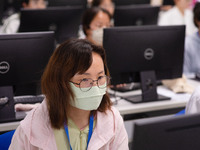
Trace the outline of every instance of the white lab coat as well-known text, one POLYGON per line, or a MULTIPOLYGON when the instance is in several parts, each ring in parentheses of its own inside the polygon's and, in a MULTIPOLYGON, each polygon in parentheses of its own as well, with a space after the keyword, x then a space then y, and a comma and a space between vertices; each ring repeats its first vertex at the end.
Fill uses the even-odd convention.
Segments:
POLYGON ((195 32, 197 32, 197 29, 194 24, 193 19, 193 15, 192 10, 187 9, 186 11, 185 9, 184 15, 182 15, 178 8, 175 5, 174 7, 167 11, 160 14, 158 22, 158 25, 186 25, 186 35, 190 35, 194 33, 195 32))
POLYGON ((20 14, 18 13, 16 13, 14 14, 9 17, 4 21, 2 26, 0 30, 0 33, 5 34, 12 34, 18 32, 18 31, 20 24, 20 14))

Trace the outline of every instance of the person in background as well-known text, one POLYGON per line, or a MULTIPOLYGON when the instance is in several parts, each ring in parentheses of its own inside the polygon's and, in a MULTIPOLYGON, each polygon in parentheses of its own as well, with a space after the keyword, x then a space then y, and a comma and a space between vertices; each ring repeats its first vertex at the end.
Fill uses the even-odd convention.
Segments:
POLYGON ((106 28, 111 27, 111 17, 109 12, 102 8, 98 7, 92 7, 88 9, 84 12, 82 19, 82 28, 85 35, 88 40, 93 43, 97 45, 101 45, 102 47, 103 41, 103 29, 106 28))
POLYGON ((113 1, 111 0, 93 0, 92 3, 92 7, 100 7, 108 11, 113 18, 114 12, 115 7, 113 1))
POLYGON ((198 86, 193 93, 188 102, 186 105, 185 112, 185 114, 189 114, 200 113, 200 86, 198 86))
MULTIPOLYGON (((4 21, 0 31, 0 33, 10 34, 18 32, 18 31, 20 24, 20 13, 15 13, 9 17, 5 20, 4 21)), ((29 9, 42 9, 46 8, 47 3, 46 2, 45 0, 22 0, 22 8, 29 9)))
POLYGON ((191 9, 191 4, 192 0, 174 0, 175 6, 167 11, 161 14, 159 17, 158 25, 186 25, 186 35, 188 35, 192 34, 197 31, 197 29, 194 24, 193 21, 193 14, 191 9))
POLYGON ((162 13, 172 8, 174 4, 174 1, 172 0, 150 0, 150 4, 153 6, 160 6, 160 13, 162 13))
POLYGON ((195 33, 187 37, 186 36, 185 45, 184 64, 184 73, 186 76, 189 75, 200 73, 200 2, 197 2, 193 10, 194 16, 194 23, 198 29, 198 32, 195 33))
POLYGON ((124 125, 123 120, 118 110, 112 106, 111 101, 106 91, 110 81, 109 73, 106 62, 105 50, 100 46, 95 45, 88 41, 83 39, 70 39, 59 46, 54 52, 49 61, 43 74, 41 84, 43 93, 46 97, 42 104, 32 110, 20 124, 14 133, 9 150, 37 150, 41 149, 48 150, 71 150, 69 149, 78 150, 123 150, 128 150, 128 137, 124 125))

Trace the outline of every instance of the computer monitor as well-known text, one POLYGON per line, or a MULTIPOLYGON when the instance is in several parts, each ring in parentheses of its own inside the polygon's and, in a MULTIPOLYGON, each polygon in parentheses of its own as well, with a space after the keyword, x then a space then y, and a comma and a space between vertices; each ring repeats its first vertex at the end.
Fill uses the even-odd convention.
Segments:
POLYGON ((0 26, 2 24, 2 20, 4 11, 4 1, 0 1, 0 26))
POLYGON ((157 94, 156 85, 157 80, 178 78, 182 76, 183 66, 184 45, 185 33, 185 28, 184 24, 179 26, 140 26, 122 27, 118 27, 108 28, 104 29, 103 48, 104 46, 107 56, 107 61, 111 76, 111 84, 115 86, 116 85, 124 83, 139 82, 141 83, 142 93, 143 94, 139 96, 125 97, 124 98, 132 102, 147 102, 152 101, 165 100, 166 98, 161 96, 157 94))
POLYGON ((87 4, 87 0, 48 0, 48 6, 52 7, 53 6, 84 6, 86 9, 87 4))
POLYGON ((163 5, 172 5, 173 7, 174 3, 174 0, 163 0, 163 5))
POLYGON ((199 150, 200 144, 200 114, 195 114, 191 115, 192 114, 189 115, 173 116, 166 118, 167 117, 154 120, 148 120, 150 119, 145 120, 141 120, 135 121, 134 125, 133 134, 133 141, 132 145, 131 150, 199 150))
POLYGON ((73 37, 73 38, 77 38, 78 37, 78 33, 79 27, 81 23, 81 17, 84 10, 85 9, 81 6, 75 6, 71 7, 50 7, 46 9, 22 9, 21 12, 20 25, 19 32, 25 32, 46 31, 54 31, 55 33, 56 40, 59 44, 66 40, 73 37))
MULTIPOLYGON (((0 35, 0 122, 5 120, 10 121, 15 117, 14 110, 14 104, 13 97, 16 93, 13 89, 14 86, 21 87, 19 86, 24 86, 27 84, 39 84, 41 76, 46 65, 50 57, 54 50, 55 46, 55 40, 53 32, 36 32, 34 33, 24 33, 8 34, 4 34, 0 35)), ((29 90, 31 89, 26 89, 29 90)))
POLYGON ((115 9, 114 18, 114 22, 115 26, 125 26, 142 25, 157 25, 158 20, 158 16, 160 8, 159 6, 143 5, 132 5, 128 6, 117 6, 115 9))
POLYGON ((118 5, 116 6, 121 5, 126 5, 139 4, 150 4, 150 0, 114 0, 115 5, 118 5))

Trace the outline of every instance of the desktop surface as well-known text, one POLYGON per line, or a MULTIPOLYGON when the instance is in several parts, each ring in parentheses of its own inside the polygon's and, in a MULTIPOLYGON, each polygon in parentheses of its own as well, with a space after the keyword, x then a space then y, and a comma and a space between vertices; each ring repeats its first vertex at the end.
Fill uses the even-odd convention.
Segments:
MULTIPOLYGON (((135 104, 120 98, 120 96, 124 95, 131 95, 140 94, 142 90, 137 90, 129 92, 124 93, 116 92, 116 98, 111 98, 111 99, 114 104, 113 106, 117 108, 122 116, 123 116, 124 120, 130 120, 134 119, 131 115, 137 115, 137 119, 143 117, 147 117, 147 112, 150 117, 165 115, 169 115, 174 114, 185 108, 186 104, 190 98, 192 94, 185 93, 177 94, 173 92, 165 87, 161 86, 158 86, 158 93, 162 94, 163 95, 171 97, 171 100, 167 101, 160 101, 145 103, 135 104), (130 114, 132 117, 128 118, 130 114), (160 113, 162 110, 162 114, 160 113), (171 110, 173 111, 168 111, 171 110)), ((7 131, 15 129, 19 125, 19 121, 14 121, 16 122, 8 122, 0 123, 0 131, 7 131)), ((195 88, 200 85, 200 82, 193 80, 188 79, 188 83, 192 85, 195 88)), ((21 118, 26 115, 25 112, 15 112, 16 118, 21 118)), ((108 93, 113 93, 115 92, 109 89, 108 88, 108 93)))

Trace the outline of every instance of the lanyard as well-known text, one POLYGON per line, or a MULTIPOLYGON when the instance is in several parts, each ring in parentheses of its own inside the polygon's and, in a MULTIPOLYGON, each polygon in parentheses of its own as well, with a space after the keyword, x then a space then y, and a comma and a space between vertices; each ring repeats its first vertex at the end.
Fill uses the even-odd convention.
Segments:
MULTIPOLYGON (((94 118, 92 114, 90 117, 89 124, 89 130, 87 143, 87 147, 86 150, 88 147, 88 145, 92 135, 93 127, 94 118)), ((70 143, 70 139, 69 135, 68 126, 65 124, 64 126, 67 137, 69 142, 70 148, 70 150, 72 150, 71 144, 70 143)))

